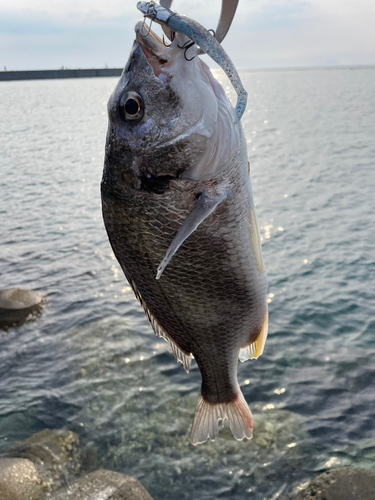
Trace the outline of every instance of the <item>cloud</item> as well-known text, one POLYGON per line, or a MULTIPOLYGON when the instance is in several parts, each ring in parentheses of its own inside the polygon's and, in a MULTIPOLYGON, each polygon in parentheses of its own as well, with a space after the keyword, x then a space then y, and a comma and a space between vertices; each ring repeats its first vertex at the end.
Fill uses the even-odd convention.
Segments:
POLYGON ((0 18, 0 33, 3 35, 32 35, 47 36, 52 34, 59 33, 69 30, 69 26, 56 22, 56 21, 45 16, 39 16, 33 12, 30 16, 23 13, 18 15, 14 13, 5 13, 0 18))
MULTIPOLYGON (((375 64, 375 2, 370 0, 272 0, 240 0, 236 16, 231 29, 223 45, 236 65, 241 68, 322 65, 332 61, 342 64, 375 64)), ((5 65, 10 69, 41 69, 65 66, 74 67, 99 67, 107 63, 111 66, 124 66, 134 38, 134 26, 142 16, 136 8, 136 0, 53 0, 3 0, 0 4, 0 67, 5 65)), ((196 19, 208 28, 216 28, 221 6, 221 0, 181 0, 174 0, 173 5, 175 9, 196 19)))
POLYGON ((252 2, 246 4, 246 15, 242 15, 240 9, 238 18, 242 20, 242 25, 246 25, 246 29, 253 31, 270 31, 293 28, 299 26, 308 22, 308 15, 312 8, 312 2, 295 0, 296 1, 274 1, 265 1, 260 3, 256 9, 254 4, 251 10, 250 5, 252 2))
POLYGON ((136 11, 136 2, 116 0, 80 0, 18 0, 15 2, 12 0, 2 0, 0 7, 0 13, 13 13, 17 15, 37 15, 56 20, 58 22, 65 20, 72 24, 82 22, 86 20, 105 19, 110 19, 118 16, 129 15, 136 11))

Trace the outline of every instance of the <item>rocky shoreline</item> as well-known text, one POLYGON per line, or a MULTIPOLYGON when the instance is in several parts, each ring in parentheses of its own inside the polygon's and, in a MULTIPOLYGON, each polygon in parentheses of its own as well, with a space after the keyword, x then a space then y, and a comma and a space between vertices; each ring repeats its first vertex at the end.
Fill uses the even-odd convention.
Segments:
MULTIPOLYGON (((68 430, 52 430, 46 429, 13 446, 0 455, 0 500, 63 500, 67 499, 76 500, 152 500, 151 496, 138 480, 120 473, 102 469, 89 472, 88 459, 78 435, 68 430)), ((308 483, 298 486, 292 495, 285 497, 277 497, 281 500, 371 500, 375 498, 375 472, 348 467, 342 467, 324 472, 308 483)))
POLYGON ((152 500, 152 498, 140 482, 133 478, 116 472, 101 469, 94 472, 87 472, 85 454, 79 436, 68 430, 50 430, 46 429, 15 445, 0 455, 0 500, 62 500, 68 498, 72 500, 123 500, 152 500))
POLYGON ((307 486, 294 495, 290 496, 288 500, 371 500, 375 499, 375 472, 366 470, 346 467, 339 468, 327 471, 318 476, 306 485, 307 486))

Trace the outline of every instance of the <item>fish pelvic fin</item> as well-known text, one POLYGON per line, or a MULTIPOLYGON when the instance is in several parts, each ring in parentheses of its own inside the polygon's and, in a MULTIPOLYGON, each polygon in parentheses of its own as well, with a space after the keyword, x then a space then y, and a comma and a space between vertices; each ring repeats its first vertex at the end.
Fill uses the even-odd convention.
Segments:
POLYGON ((225 190, 213 196, 203 192, 199 195, 197 203, 192 211, 185 220, 170 245, 164 257, 157 270, 156 280, 158 280, 169 263, 180 247, 184 242, 199 226, 207 217, 214 212, 218 205, 222 203, 227 198, 228 192, 225 190))
POLYGON ((187 354, 178 347, 177 345, 161 327, 158 323, 156 319, 151 312, 143 299, 134 282, 134 281, 127 277, 129 283, 132 288, 137 299, 141 305, 152 327, 155 334, 159 337, 165 340, 169 345, 170 351, 174 356, 178 362, 182 363, 186 373, 189 373, 191 364, 191 361, 193 358, 192 354, 187 354))
POLYGON ((267 311, 263 325, 261 331, 256 340, 244 348, 240 349, 239 358, 240 361, 243 362, 249 359, 256 359, 262 355, 268 334, 268 311, 267 311))
POLYGON ((201 444, 208 439, 214 440, 218 437, 219 431, 219 421, 221 420, 223 428, 225 420, 228 420, 231 431, 235 439, 239 441, 245 439, 251 439, 253 434, 253 418, 249 407, 246 402, 240 388, 236 399, 229 403, 225 403, 213 404, 206 401, 202 395, 200 395, 196 409, 194 422, 191 433, 191 441, 193 445, 201 444))

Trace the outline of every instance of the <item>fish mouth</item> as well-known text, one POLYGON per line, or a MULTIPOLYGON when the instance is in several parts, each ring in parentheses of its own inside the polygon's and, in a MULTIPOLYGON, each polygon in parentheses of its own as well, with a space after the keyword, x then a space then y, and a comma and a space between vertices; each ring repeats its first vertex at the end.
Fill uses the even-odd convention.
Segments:
POLYGON ((149 63, 152 67, 156 76, 166 83, 167 77, 170 69, 174 62, 177 53, 170 46, 166 46, 160 37, 149 27, 145 25, 143 21, 139 21, 135 26, 136 40, 141 47, 149 63))

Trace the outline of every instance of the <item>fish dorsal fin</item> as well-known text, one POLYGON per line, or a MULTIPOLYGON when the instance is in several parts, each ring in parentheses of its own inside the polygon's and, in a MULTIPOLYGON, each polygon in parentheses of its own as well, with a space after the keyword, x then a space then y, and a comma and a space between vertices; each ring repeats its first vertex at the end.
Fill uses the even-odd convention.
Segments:
POLYGON ((184 242, 199 226, 209 215, 213 213, 217 206, 227 198, 228 194, 226 190, 220 192, 213 195, 204 192, 200 193, 195 207, 185 220, 170 245, 164 257, 157 270, 157 274, 156 279, 160 279, 163 272, 180 247, 184 242))
POLYGON ((239 358, 240 361, 243 362, 249 359, 257 359, 263 352, 268 333, 268 311, 267 311, 263 325, 261 331, 256 340, 244 348, 240 349, 239 358))
POLYGON ((189 373, 191 362, 193 358, 192 354, 187 354, 180 349, 177 345, 160 326, 155 318, 149 309, 138 290, 133 280, 126 276, 129 283, 132 288, 137 299, 141 305, 153 329, 155 334, 159 337, 164 339, 169 345, 170 351, 175 357, 178 362, 182 363, 186 372, 189 373))

